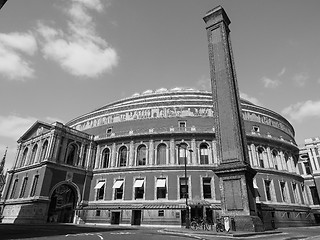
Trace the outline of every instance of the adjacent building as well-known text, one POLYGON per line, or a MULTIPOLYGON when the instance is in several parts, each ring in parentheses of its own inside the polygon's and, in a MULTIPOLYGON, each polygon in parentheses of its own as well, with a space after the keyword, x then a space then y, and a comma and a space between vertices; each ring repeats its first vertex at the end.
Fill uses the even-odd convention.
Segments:
MULTIPOLYGON (((221 215, 219 180, 212 170, 218 166, 219 160, 216 153, 216 138, 212 118, 212 92, 177 88, 168 90, 163 88, 155 91, 148 90, 140 94, 111 103, 71 120, 65 125, 57 122, 52 124, 37 122, 18 140, 18 148, 14 168, 8 171, 7 183, 1 202, 3 206, 2 222, 28 223, 62 222, 142 225, 162 225, 181 226, 185 224, 186 204, 185 198, 187 195, 190 218, 205 216, 212 221, 221 215), (185 160, 187 168, 187 177, 185 177, 185 160)), ((290 123, 279 114, 245 100, 241 100, 242 111, 251 166, 257 171, 254 181, 258 211, 266 229, 283 226, 295 226, 315 224, 317 217, 314 212, 319 202, 314 200, 315 192, 307 174, 300 174, 303 170, 304 156, 300 154, 294 139, 294 130, 290 123)))

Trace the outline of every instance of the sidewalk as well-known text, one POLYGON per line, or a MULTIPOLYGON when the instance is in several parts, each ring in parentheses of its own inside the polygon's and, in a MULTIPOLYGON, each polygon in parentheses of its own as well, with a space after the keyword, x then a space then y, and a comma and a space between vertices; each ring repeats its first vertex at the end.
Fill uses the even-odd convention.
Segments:
POLYGON ((261 232, 243 232, 239 231, 221 232, 217 232, 214 230, 210 231, 198 230, 195 231, 190 229, 182 228, 167 228, 162 230, 165 232, 170 233, 180 234, 197 235, 210 235, 215 236, 213 235, 220 236, 239 237, 262 236, 261 235, 277 234, 282 233, 281 231, 273 230, 261 232))

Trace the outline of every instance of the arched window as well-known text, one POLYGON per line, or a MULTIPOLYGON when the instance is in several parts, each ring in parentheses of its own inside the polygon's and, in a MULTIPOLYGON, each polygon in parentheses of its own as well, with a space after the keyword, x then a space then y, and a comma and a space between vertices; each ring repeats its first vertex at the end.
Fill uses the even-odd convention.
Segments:
POLYGON ((264 152, 264 148, 260 147, 258 147, 258 155, 259 163, 261 168, 264 168, 264 162, 263 158, 264 152))
POLYGON ((275 169, 278 170, 278 165, 277 158, 278 152, 275 150, 273 150, 272 153, 272 155, 274 166, 275 169))
POLYGON ((36 155, 38 146, 37 143, 33 148, 31 154, 30 160, 30 164, 34 164, 36 159, 36 155))
POLYGON ((126 166, 127 156, 127 148, 124 146, 120 148, 119 151, 118 166, 119 167, 121 167, 126 166))
POLYGON ((159 144, 157 150, 157 165, 165 165, 166 163, 166 145, 162 143, 163 144, 159 144))
POLYGON ((43 143, 41 151, 40 161, 43 161, 45 159, 47 151, 48 145, 48 141, 47 140, 43 143))
POLYGON ((108 168, 109 164, 110 154, 110 150, 107 148, 103 150, 102 157, 102 168, 108 168))
POLYGON ((144 145, 140 145, 137 150, 137 164, 138 166, 145 165, 146 165, 146 154, 147 156, 146 147, 144 145))
POLYGON ((187 146, 188 148, 187 144, 183 143, 179 145, 178 148, 178 162, 179 166, 181 164, 185 164, 185 162, 187 159, 187 146))
POLYGON ((66 163, 70 165, 74 165, 75 159, 76 158, 77 146, 74 144, 70 144, 68 147, 67 154, 66 163))
POLYGON ((208 145, 206 144, 201 144, 200 147, 200 164, 209 164, 209 160, 208 155, 209 151, 208 150, 208 145))
POLYGON ((25 165, 28 152, 28 148, 25 148, 24 152, 23 150, 23 154, 21 160, 21 164, 20 165, 21 167, 25 165))

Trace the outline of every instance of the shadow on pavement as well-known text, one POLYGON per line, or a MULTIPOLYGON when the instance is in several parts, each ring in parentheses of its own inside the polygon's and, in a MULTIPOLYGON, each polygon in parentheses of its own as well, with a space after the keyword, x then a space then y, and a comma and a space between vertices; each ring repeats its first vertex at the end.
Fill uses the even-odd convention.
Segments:
POLYGON ((119 226, 111 226, 83 225, 61 224, 52 224, 36 225, 14 224, 0 224, 0 239, 3 240, 10 239, 14 239, 44 237, 64 235, 71 234, 88 233, 97 232, 106 232, 124 230, 137 230, 136 228, 119 226))

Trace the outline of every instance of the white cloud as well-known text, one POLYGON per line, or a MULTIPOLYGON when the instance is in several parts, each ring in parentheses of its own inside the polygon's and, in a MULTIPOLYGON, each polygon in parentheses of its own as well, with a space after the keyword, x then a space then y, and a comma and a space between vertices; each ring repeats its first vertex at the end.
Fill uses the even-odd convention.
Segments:
POLYGON ((42 51, 45 58, 50 59, 58 63, 63 69, 76 76, 96 77, 105 72, 109 72, 118 65, 118 55, 114 48, 110 47, 106 41, 97 34, 95 24, 92 18, 88 13, 88 9, 100 12, 104 9, 101 1, 97 0, 92 1, 86 0, 71 0, 65 11, 69 17, 68 24, 68 30, 66 31, 59 30, 41 23, 38 26, 38 32, 43 39, 42 46, 42 51))
POLYGON ((248 95, 248 94, 241 92, 240 93, 240 97, 253 103, 254 104, 261 106, 264 105, 256 98, 248 95))
POLYGON ((302 73, 298 73, 293 76, 293 79, 296 85, 300 87, 304 86, 309 78, 309 74, 305 72, 300 72, 302 73))
POLYGON ((278 72, 277 77, 273 78, 270 78, 265 76, 261 78, 261 80, 263 83, 265 88, 274 88, 278 87, 281 83, 280 78, 286 73, 286 69, 284 66, 279 73, 278 72))
POLYGON ((284 75, 285 71, 286 73, 286 68, 282 68, 282 69, 277 75, 278 77, 282 77, 280 76, 284 75))
POLYGON ((25 80, 34 77, 34 70, 31 66, 30 62, 26 59, 26 55, 33 56, 37 50, 37 43, 32 33, 19 33, 15 32, 7 34, 0 33, 0 74, 11 80, 25 80))
POLYGON ((274 88, 278 87, 281 83, 279 79, 273 79, 266 77, 262 77, 262 79, 261 79, 264 84, 264 87, 269 88, 274 88))
MULTIPOLYGON (((13 115, 5 116, 0 116, 0 137, 4 137, 9 138, 14 140, 18 140, 38 119, 34 117, 22 117, 17 115, 11 114, 13 115)), ((57 121, 63 123, 64 121, 58 118, 49 116, 44 118, 44 122, 45 122, 50 124, 57 121)))
POLYGON ((10 138, 14 140, 18 140, 32 125, 32 124, 36 122, 36 119, 32 117, 26 117, 24 118, 19 116, 13 115, 9 115, 11 116, 0 116, 0 137, 5 137, 10 138))
POLYGON ((196 84, 197 88, 201 90, 212 91, 211 86, 211 79, 209 77, 205 76, 201 76, 196 82, 196 84))
POLYGON ((282 114, 286 115, 290 117, 290 119, 294 120, 298 122, 302 122, 305 119, 311 117, 315 117, 320 118, 320 100, 318 101, 306 100, 308 101, 303 102, 299 102, 295 104, 289 106, 282 110, 282 114))

